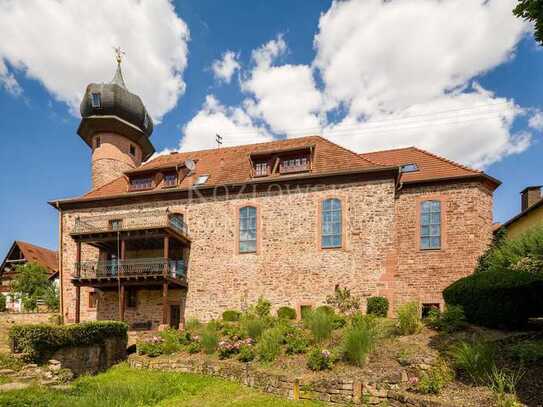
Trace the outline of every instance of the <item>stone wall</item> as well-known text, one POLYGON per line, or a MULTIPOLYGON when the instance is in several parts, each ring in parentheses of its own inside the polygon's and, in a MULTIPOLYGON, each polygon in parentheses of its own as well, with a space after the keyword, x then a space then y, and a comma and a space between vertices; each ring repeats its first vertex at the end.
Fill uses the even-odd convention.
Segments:
POLYGON ((0 325, 23 324, 36 324, 47 323, 51 322, 51 319, 57 316, 59 313, 41 312, 23 312, 19 313, 5 312, 0 312, 0 325))
POLYGON ((407 376, 398 378, 393 384, 386 380, 377 383, 368 378, 359 378, 355 379, 338 377, 322 379, 308 379, 292 377, 262 371, 257 366, 230 361, 209 361, 189 359, 173 356, 152 358, 134 354, 129 356, 128 363, 133 368, 157 369, 163 371, 167 371, 204 374, 238 382, 261 391, 296 400, 311 400, 350 405, 354 404, 400 406, 447 406, 441 402, 407 392, 402 389, 408 386, 407 376))

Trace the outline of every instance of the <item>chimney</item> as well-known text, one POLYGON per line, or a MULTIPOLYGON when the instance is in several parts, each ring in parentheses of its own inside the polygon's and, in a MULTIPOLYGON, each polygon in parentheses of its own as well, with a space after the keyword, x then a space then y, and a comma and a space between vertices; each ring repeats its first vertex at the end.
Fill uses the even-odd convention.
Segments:
POLYGON ((541 185, 537 186, 531 186, 527 187, 521 191, 521 211, 524 211, 530 207, 541 199, 541 190, 542 186, 541 185))

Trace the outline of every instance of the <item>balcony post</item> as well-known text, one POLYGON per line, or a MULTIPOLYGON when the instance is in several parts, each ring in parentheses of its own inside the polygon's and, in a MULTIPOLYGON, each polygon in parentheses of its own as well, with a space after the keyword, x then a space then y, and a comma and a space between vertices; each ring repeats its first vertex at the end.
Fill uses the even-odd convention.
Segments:
POLYGON ((163 255, 164 255, 163 283, 162 298, 162 329, 165 329, 168 325, 168 282, 167 278, 168 274, 168 269, 169 263, 168 265, 169 251, 169 236, 165 236, 164 239, 163 255))
POLYGON ((125 296, 126 298, 125 291, 125 287, 122 283, 120 286, 119 295, 119 319, 120 321, 124 321, 125 317, 125 296))
MULTIPOLYGON (((80 321, 80 286, 76 284, 75 291, 75 323, 79 323, 80 321)), ((79 279, 80 276, 81 264, 81 242, 78 241, 76 244, 76 275, 79 279)))

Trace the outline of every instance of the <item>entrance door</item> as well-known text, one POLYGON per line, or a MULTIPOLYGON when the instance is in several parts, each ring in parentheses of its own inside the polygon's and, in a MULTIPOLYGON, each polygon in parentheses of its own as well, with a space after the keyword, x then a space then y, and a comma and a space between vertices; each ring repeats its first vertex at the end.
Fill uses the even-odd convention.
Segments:
POLYGON ((170 327, 176 329, 180 328, 179 327, 180 319, 180 305, 170 305, 170 327))

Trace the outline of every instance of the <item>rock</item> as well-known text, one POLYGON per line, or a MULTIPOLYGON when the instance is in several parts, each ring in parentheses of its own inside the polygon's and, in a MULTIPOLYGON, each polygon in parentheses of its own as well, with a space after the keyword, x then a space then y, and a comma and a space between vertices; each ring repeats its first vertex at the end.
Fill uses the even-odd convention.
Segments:
POLYGON ((0 376, 10 376, 16 373, 15 370, 9 369, 0 369, 0 376))
POLYGON ((48 369, 53 372, 57 372, 61 370, 61 368, 62 368, 60 364, 56 365, 50 365, 49 364, 48 369))
POLYGON ((23 366, 22 370, 29 370, 38 368, 38 365, 36 364, 28 364, 24 366, 23 366))
POLYGON ((391 384, 396 384, 400 382, 401 382, 402 378, 402 372, 396 372, 389 375, 384 378, 383 377, 383 381, 391 384))
POLYGON ((407 372, 403 370, 401 372, 401 382, 404 383, 408 382, 409 378, 407 372))
POLYGON ((6 391, 17 390, 28 388, 31 384, 30 383, 14 382, 12 383, 7 383, 0 385, 0 392, 6 391))
POLYGON ((52 359, 48 361, 48 364, 51 365, 61 365, 61 362, 57 360, 53 359, 52 359))
POLYGON ((420 370, 424 370, 425 371, 431 369, 431 366, 427 364, 423 363, 422 363, 418 365, 418 367, 420 370))

